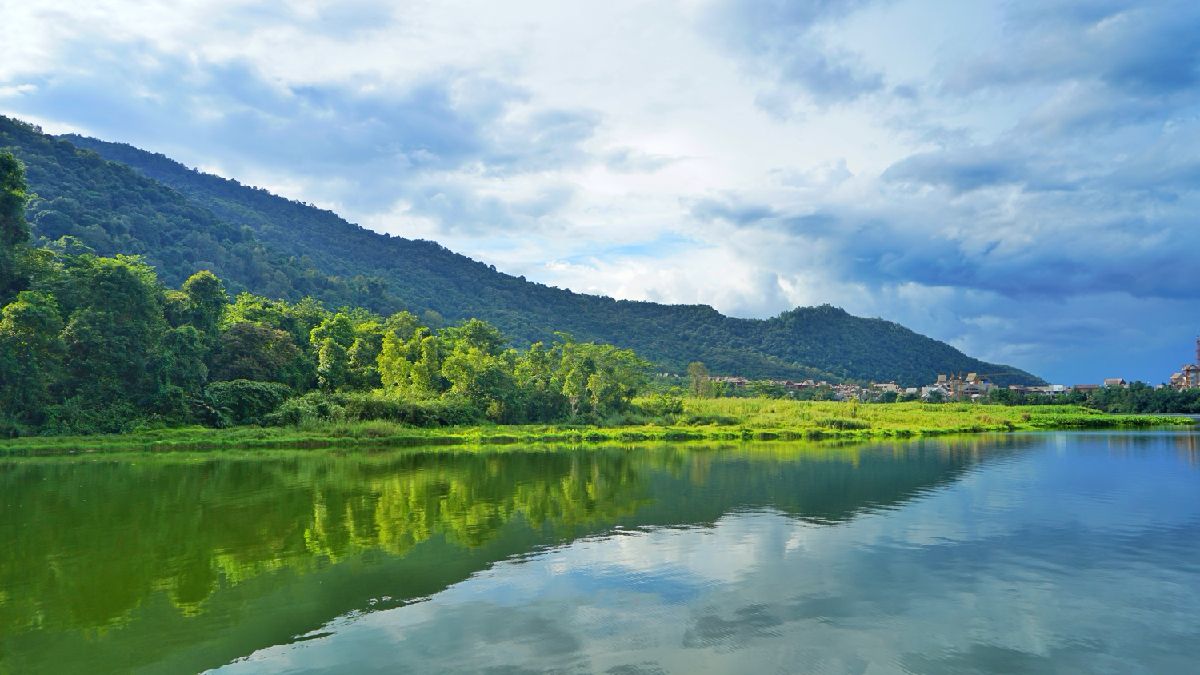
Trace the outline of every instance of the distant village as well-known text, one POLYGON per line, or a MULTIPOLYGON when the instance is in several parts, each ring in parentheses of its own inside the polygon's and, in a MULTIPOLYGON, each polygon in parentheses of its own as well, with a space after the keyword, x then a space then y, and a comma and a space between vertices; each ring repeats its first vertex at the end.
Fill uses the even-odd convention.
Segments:
MULTIPOLYGON (((823 391, 830 399, 870 401, 888 400, 963 401, 982 399, 1000 387, 989 380, 987 374, 971 373, 939 374, 935 382, 919 387, 902 387, 894 382, 875 383, 865 386, 849 383, 832 383, 822 380, 753 380, 738 376, 713 376, 709 380, 734 392, 754 387, 769 386, 792 392, 802 393, 806 396, 823 391)), ((1124 388, 1130 385, 1123 377, 1106 378, 1101 384, 1008 385, 1007 390, 1024 395, 1059 396, 1074 392, 1091 392, 1106 388, 1124 388)), ((1181 390, 1200 389, 1200 338, 1196 339, 1196 362, 1183 365, 1179 371, 1171 375, 1167 383, 1156 386, 1181 390)))

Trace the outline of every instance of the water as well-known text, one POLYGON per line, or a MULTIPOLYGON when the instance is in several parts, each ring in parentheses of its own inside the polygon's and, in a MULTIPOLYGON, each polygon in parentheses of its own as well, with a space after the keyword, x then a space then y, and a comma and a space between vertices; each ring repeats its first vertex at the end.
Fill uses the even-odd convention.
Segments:
POLYGON ((0 459, 0 672, 387 672, 830 673, 1195 672, 1200 656, 1200 434, 1185 431, 1013 435, 844 447, 787 446, 484 452, 426 451, 233 453, 0 459))

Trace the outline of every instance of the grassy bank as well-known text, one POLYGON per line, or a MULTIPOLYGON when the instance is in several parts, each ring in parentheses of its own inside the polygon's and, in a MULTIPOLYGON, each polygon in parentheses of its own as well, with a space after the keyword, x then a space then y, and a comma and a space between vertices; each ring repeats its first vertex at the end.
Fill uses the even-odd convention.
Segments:
POLYGON ((682 412, 651 423, 607 426, 531 425, 418 428, 387 421, 321 422, 289 427, 242 427, 223 429, 192 427, 143 431, 129 434, 76 437, 31 437, 0 441, 0 454, 35 454, 116 450, 207 450, 227 448, 315 448, 368 446, 475 445, 526 443, 569 445, 669 441, 709 441, 859 439, 1052 429, 1093 429, 1193 424, 1188 418, 1145 415, 1111 415, 1076 406, 987 406, 972 404, 862 404, 854 402, 806 402, 764 399, 688 399, 682 412))

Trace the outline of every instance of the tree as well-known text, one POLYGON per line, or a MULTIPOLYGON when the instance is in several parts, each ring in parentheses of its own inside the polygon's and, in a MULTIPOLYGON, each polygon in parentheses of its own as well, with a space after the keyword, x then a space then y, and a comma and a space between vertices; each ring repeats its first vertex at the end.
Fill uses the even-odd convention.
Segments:
POLYGON ((560 355, 558 349, 546 349, 542 342, 536 342, 518 358, 514 367, 515 384, 523 396, 524 420, 534 422, 548 422, 565 418, 568 411, 568 402, 562 391, 562 385, 557 381, 555 372, 560 355))
POLYGON ((317 354, 317 370, 318 382, 321 388, 327 391, 333 391, 344 385, 348 381, 349 369, 347 349, 333 337, 326 337, 320 343, 317 354))
POLYGON ((441 372, 450 384, 449 392, 470 401, 492 421, 501 422, 513 421, 516 410, 516 389, 512 373, 515 353, 510 350, 499 354, 490 354, 477 347, 461 345, 446 356, 441 372))
POLYGON ((64 348, 60 335, 63 325, 56 300, 48 294, 31 291, 21 291, 15 300, 0 311, 0 370, 4 375, 0 380, 0 410, 6 411, 16 419, 28 423, 39 422, 45 407, 51 400, 51 387, 60 380, 64 348))
POLYGON ((21 275, 18 269, 18 248, 26 244, 30 236, 30 230, 25 218, 25 208, 28 198, 24 169, 20 162, 10 153, 0 151, 0 304, 16 293, 20 284, 21 275))
POLYGON ((414 362, 410 376, 411 390, 415 395, 424 398, 436 397, 446 390, 448 384, 441 373, 442 357, 442 350, 438 337, 419 331, 413 339, 418 341, 418 359, 414 362))
POLYGON ((322 349, 326 340, 331 339, 344 350, 350 349, 355 339, 355 327, 349 316, 342 312, 338 313, 325 319, 311 330, 309 340, 314 349, 322 349))
POLYGON ((188 301, 190 312, 190 324, 215 341, 222 320, 228 306, 228 297, 220 279, 210 271, 204 270, 194 274, 185 281, 181 289, 188 301))
POLYGON ((211 380, 230 380, 239 379, 281 382, 297 388, 308 388, 315 375, 311 362, 307 361, 288 332, 267 326, 249 322, 238 322, 221 333, 218 346, 213 357, 211 380))
POLYGON ((688 372, 690 391, 693 396, 700 398, 710 398, 713 394, 713 384, 707 367, 701 362, 693 362, 688 365, 688 372))

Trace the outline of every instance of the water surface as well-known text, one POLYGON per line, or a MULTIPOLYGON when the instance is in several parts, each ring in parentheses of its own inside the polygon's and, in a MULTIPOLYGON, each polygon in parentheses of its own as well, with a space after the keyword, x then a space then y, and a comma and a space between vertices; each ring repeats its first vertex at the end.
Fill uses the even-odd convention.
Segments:
POLYGON ((226 453, 0 459, 0 672, 479 672, 1034 672, 1191 673, 1200 657, 1200 437, 1191 430, 1011 435, 851 446, 670 447, 565 451, 408 449, 371 452, 226 453))

